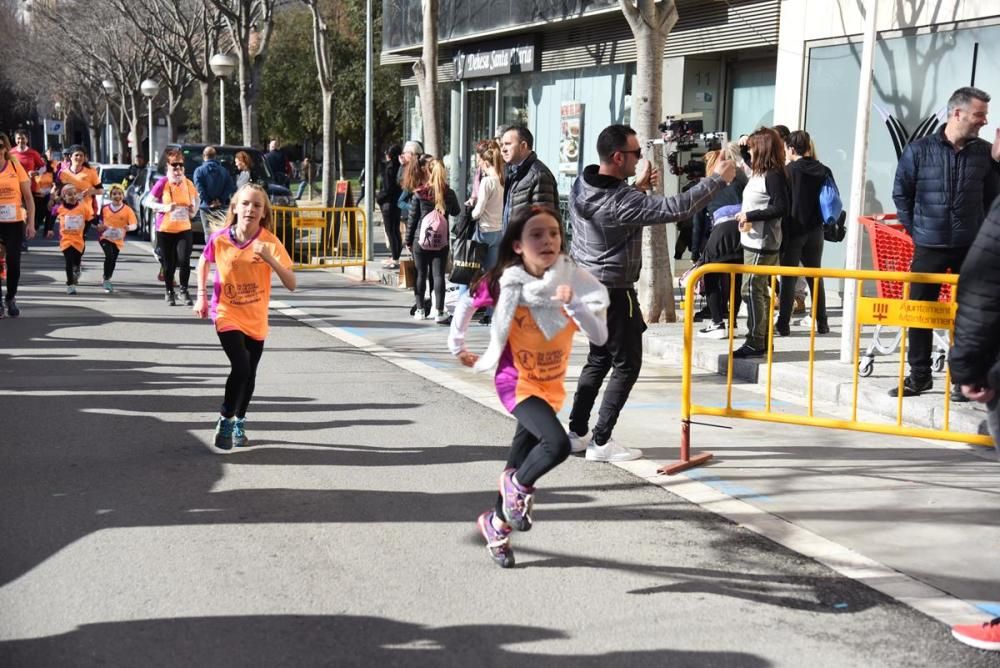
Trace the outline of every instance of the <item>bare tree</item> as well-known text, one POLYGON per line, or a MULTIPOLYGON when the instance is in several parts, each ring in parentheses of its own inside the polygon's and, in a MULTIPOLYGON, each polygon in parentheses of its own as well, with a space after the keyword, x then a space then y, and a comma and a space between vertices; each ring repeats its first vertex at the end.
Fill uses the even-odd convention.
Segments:
POLYGON ((226 28, 224 33, 232 46, 238 61, 238 79, 240 94, 243 140, 245 145, 253 146, 259 144, 258 114, 256 106, 264 62, 273 28, 274 12, 277 0, 204 0, 219 11, 226 28))
MULTIPOLYGON (((624 15, 632 31, 635 40, 637 53, 636 83, 632 100, 633 124, 641 144, 658 136, 657 126, 662 117, 662 85, 664 48, 667 37, 678 20, 678 15, 675 0, 619 0, 624 15)), ((674 294, 665 226, 660 225, 646 226, 643 231, 642 256, 642 270, 639 282, 639 300, 647 322, 674 322, 676 318, 674 294)), ((658 150, 650 156, 655 167, 662 173, 662 156, 658 150)))
POLYGON ((317 0, 303 0, 309 9, 312 17, 314 51, 321 92, 323 122, 321 187, 324 206, 332 206, 334 199, 334 153, 337 140, 335 120, 334 95, 335 80, 332 68, 330 49, 331 33, 329 25, 320 8, 317 0))
POLYGON ((440 123, 437 111, 437 47, 439 8, 439 0, 421 0, 423 31, 422 57, 414 62, 413 67, 417 82, 420 101, 423 129, 423 144, 426 152, 437 157, 441 157, 440 134, 440 123))

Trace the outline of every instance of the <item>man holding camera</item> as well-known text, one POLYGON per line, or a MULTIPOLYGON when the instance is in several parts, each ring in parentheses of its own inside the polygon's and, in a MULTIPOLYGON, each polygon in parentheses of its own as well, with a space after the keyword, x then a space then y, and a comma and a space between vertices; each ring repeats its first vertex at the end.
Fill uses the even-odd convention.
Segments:
POLYGON ((642 334, 646 328, 634 287, 641 270, 642 227, 689 219, 735 177, 735 165, 730 161, 720 161, 712 174, 684 193, 670 197, 647 196, 646 191, 658 182, 658 174, 644 161, 636 132, 627 125, 611 125, 600 133, 596 145, 601 164, 587 166, 573 184, 569 200, 572 231, 571 257, 609 289, 610 303, 607 315, 608 341, 604 346, 591 345, 587 361, 581 373, 570 417, 569 436, 574 453, 586 449, 586 459, 593 461, 628 461, 642 456, 642 451, 617 444, 612 438, 612 431, 641 369, 642 359, 642 334), (592 433, 588 429, 593 405, 609 370, 612 374, 604 394, 597 422, 592 433), (634 186, 625 181, 637 174, 637 166, 641 166, 634 186))

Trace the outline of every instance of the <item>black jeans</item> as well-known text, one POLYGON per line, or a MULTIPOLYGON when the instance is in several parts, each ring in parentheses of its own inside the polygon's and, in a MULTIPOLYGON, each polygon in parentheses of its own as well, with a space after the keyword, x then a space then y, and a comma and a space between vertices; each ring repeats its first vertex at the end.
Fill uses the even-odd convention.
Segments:
MULTIPOLYGON (((706 297, 713 324, 728 322, 729 318, 729 303, 731 284, 731 275, 722 273, 704 274, 704 282, 706 297)), ((734 317, 738 316, 742 302, 740 298, 742 286, 742 274, 736 273, 735 278, 735 306, 734 317)))
POLYGON ((104 252, 105 257, 103 273, 104 280, 111 280, 115 269, 118 256, 120 251, 118 247, 114 242, 105 239, 101 239, 100 244, 104 252))
POLYGON ((7 291, 5 297, 8 301, 16 297, 21 270, 21 257, 25 226, 21 223, 0 223, 0 237, 6 248, 7 281, 7 291))
POLYGON ((586 435, 593 406, 607 374, 612 371, 599 411, 598 420, 593 431, 593 440, 598 445, 603 445, 609 440, 620 413, 640 372, 642 364, 642 336, 646 328, 634 288, 611 288, 609 292, 610 302, 607 314, 608 339, 605 345, 599 346, 591 343, 587 361, 581 372, 570 417, 570 428, 577 434, 586 435))
MULTIPOLYGON (((539 478, 567 459, 571 450, 568 436, 556 413, 546 401, 538 397, 531 396, 520 402, 512 411, 518 422, 505 468, 516 469, 517 482, 524 486, 533 487, 539 478)), ((504 500, 498 493, 497 511, 498 517, 503 517, 502 505, 504 500)))
POLYGON ((161 257, 164 267, 164 278, 165 288, 168 292, 174 290, 174 272, 179 269, 179 287, 184 290, 188 289, 191 268, 190 264, 193 244, 193 233, 190 229, 183 232, 171 233, 158 232, 157 237, 161 253, 161 257))
POLYGON ((401 254, 403 245, 400 224, 401 213, 399 208, 393 203, 391 204, 383 204, 381 208, 383 220, 383 226, 388 239, 391 256, 393 261, 398 261, 401 254))
MULTIPOLYGON (((797 267, 818 268, 822 266, 822 256, 825 242, 823 228, 819 227, 804 234, 784 239, 780 256, 780 262, 782 266, 797 267)), ((797 276, 783 277, 780 282, 778 326, 789 327, 793 307, 797 276)), ((818 326, 826 326, 828 322, 825 300, 825 292, 823 279, 819 279, 818 288, 813 296, 815 317, 818 326)), ((813 279, 806 279, 811 292, 813 285, 813 279)))
POLYGON ((74 285, 76 282, 76 275, 79 270, 83 253, 74 247, 68 247, 61 252, 64 254, 66 278, 67 277, 66 285, 74 285))
POLYGON ((231 370, 226 382, 224 400, 219 413, 226 418, 238 417, 245 417, 247 409, 254 392, 257 368, 263 352, 264 341, 254 339, 237 330, 216 333, 231 364, 231 370))
MULTIPOLYGON (((958 273, 968 251, 968 247, 960 248, 934 248, 915 246, 910 272, 919 273, 946 273, 950 271, 958 273)), ((931 378, 931 359, 933 335, 933 329, 909 328, 908 333, 908 359, 911 377, 917 381, 925 381, 931 378)), ((910 287, 910 300, 933 301, 938 299, 940 285, 913 282, 910 287)))
POLYGON ((428 281, 434 296, 434 306, 440 312, 444 312, 445 284, 445 268, 450 248, 446 247, 436 251, 430 251, 420 248, 419 244, 413 243, 412 252, 417 275, 414 288, 417 307, 423 309, 424 297, 428 281))

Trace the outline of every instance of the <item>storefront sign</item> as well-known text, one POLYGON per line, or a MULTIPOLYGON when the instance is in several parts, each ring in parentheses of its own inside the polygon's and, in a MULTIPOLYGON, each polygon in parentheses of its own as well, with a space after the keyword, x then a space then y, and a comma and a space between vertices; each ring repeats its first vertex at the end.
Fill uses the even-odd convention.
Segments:
POLYGON ((533 71, 537 69, 538 57, 536 41, 532 39, 512 41, 482 46, 473 51, 458 51, 453 58, 456 80, 533 71))
POLYGON ((583 104, 578 101, 570 101, 561 103, 561 128, 559 173, 572 176, 578 175, 582 149, 582 138, 583 104))

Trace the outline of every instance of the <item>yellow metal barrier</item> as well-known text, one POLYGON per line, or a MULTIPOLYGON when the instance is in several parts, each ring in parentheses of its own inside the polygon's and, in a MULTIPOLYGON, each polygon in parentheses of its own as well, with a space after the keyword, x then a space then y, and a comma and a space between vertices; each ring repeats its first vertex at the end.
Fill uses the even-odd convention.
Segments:
POLYGON ((945 367, 944 429, 903 426, 903 387, 905 375, 906 330, 912 326, 947 329, 952 337, 956 304, 908 300, 911 283, 936 283, 952 285, 952 300, 956 295, 958 278, 957 274, 938 274, 801 268, 723 264, 708 264, 696 268, 688 275, 684 311, 684 349, 682 365, 681 456, 679 461, 659 467, 658 473, 674 474, 704 463, 712 458, 712 453, 702 453, 692 456, 690 452, 690 419, 692 415, 716 416, 950 441, 989 446, 993 446, 992 438, 984 435, 954 432, 949 429, 950 392, 950 371, 945 367), (863 294, 864 281, 898 281, 904 284, 903 299, 859 298, 856 305, 855 346, 853 365, 853 393, 850 419, 821 418, 814 415, 814 380, 816 321, 814 312, 810 329, 808 369, 807 413, 803 415, 772 412, 771 405, 776 280, 778 276, 801 276, 811 279, 812 294, 816 294, 819 282, 824 278, 840 278, 857 281, 857 295, 863 294), (730 274, 728 352, 725 407, 694 405, 691 400, 694 309, 694 288, 699 278, 711 273, 730 274), (734 278, 738 273, 770 276, 770 298, 768 316, 765 407, 764 411, 734 409, 732 405, 733 360, 736 296, 734 278), (902 327, 898 380, 897 414, 895 424, 861 421, 857 419, 861 328, 865 325, 894 325, 902 327))
POLYGON ((353 207, 326 208, 322 207, 272 207, 272 232, 280 239, 292 258, 294 269, 310 269, 355 266, 366 267, 367 241, 367 219, 364 209, 353 207))

